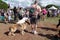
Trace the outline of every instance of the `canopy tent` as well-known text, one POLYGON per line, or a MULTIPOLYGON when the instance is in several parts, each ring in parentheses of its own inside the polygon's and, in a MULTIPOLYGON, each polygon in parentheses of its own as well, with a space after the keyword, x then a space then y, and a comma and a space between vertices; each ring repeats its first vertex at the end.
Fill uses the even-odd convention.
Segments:
POLYGON ((53 6, 48 9, 52 9, 57 10, 57 8, 53 6))
POLYGON ((13 8, 14 6, 19 7, 23 7, 24 8, 28 7, 32 4, 32 0, 1 0, 7 3, 8 4, 10 4, 10 7, 13 8))

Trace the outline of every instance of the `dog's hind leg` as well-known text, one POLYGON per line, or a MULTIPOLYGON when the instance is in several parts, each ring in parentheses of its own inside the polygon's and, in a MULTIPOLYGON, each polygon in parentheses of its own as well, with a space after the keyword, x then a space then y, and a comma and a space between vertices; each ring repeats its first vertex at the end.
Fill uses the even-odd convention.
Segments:
POLYGON ((12 32, 12 36, 15 36, 14 32, 12 32))
POLYGON ((15 36, 14 32, 9 32, 8 35, 10 36, 12 36, 10 35, 15 36))

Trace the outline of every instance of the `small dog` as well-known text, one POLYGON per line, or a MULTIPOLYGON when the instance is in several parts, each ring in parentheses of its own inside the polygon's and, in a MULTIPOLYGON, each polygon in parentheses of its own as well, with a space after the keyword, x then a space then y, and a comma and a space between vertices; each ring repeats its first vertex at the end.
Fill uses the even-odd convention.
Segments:
POLYGON ((12 35, 15 36, 14 32, 16 31, 19 26, 21 30, 21 34, 24 35, 24 31, 27 27, 27 25, 30 25, 30 22, 28 18, 26 17, 24 17, 24 18, 20 20, 15 24, 14 24, 9 28, 9 32, 8 35, 12 35))

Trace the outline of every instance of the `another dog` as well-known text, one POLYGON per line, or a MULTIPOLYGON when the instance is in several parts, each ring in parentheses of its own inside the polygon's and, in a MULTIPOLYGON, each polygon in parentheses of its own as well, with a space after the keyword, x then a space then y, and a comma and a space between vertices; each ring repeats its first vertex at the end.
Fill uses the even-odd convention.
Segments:
POLYGON ((21 34, 24 35, 24 31, 26 28, 28 23, 29 25, 30 23, 30 22, 28 18, 26 17, 24 17, 24 18, 20 20, 15 24, 12 25, 9 29, 9 34, 7 35, 14 35, 12 36, 16 35, 14 33, 17 29, 19 26, 21 30, 21 34))

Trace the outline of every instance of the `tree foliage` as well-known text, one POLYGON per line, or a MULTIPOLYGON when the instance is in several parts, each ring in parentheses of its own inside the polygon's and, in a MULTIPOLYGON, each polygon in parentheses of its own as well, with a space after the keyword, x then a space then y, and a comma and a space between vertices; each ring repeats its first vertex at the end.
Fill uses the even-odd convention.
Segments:
POLYGON ((5 11, 8 7, 8 5, 4 2, 0 0, 0 9, 5 9, 5 11))

